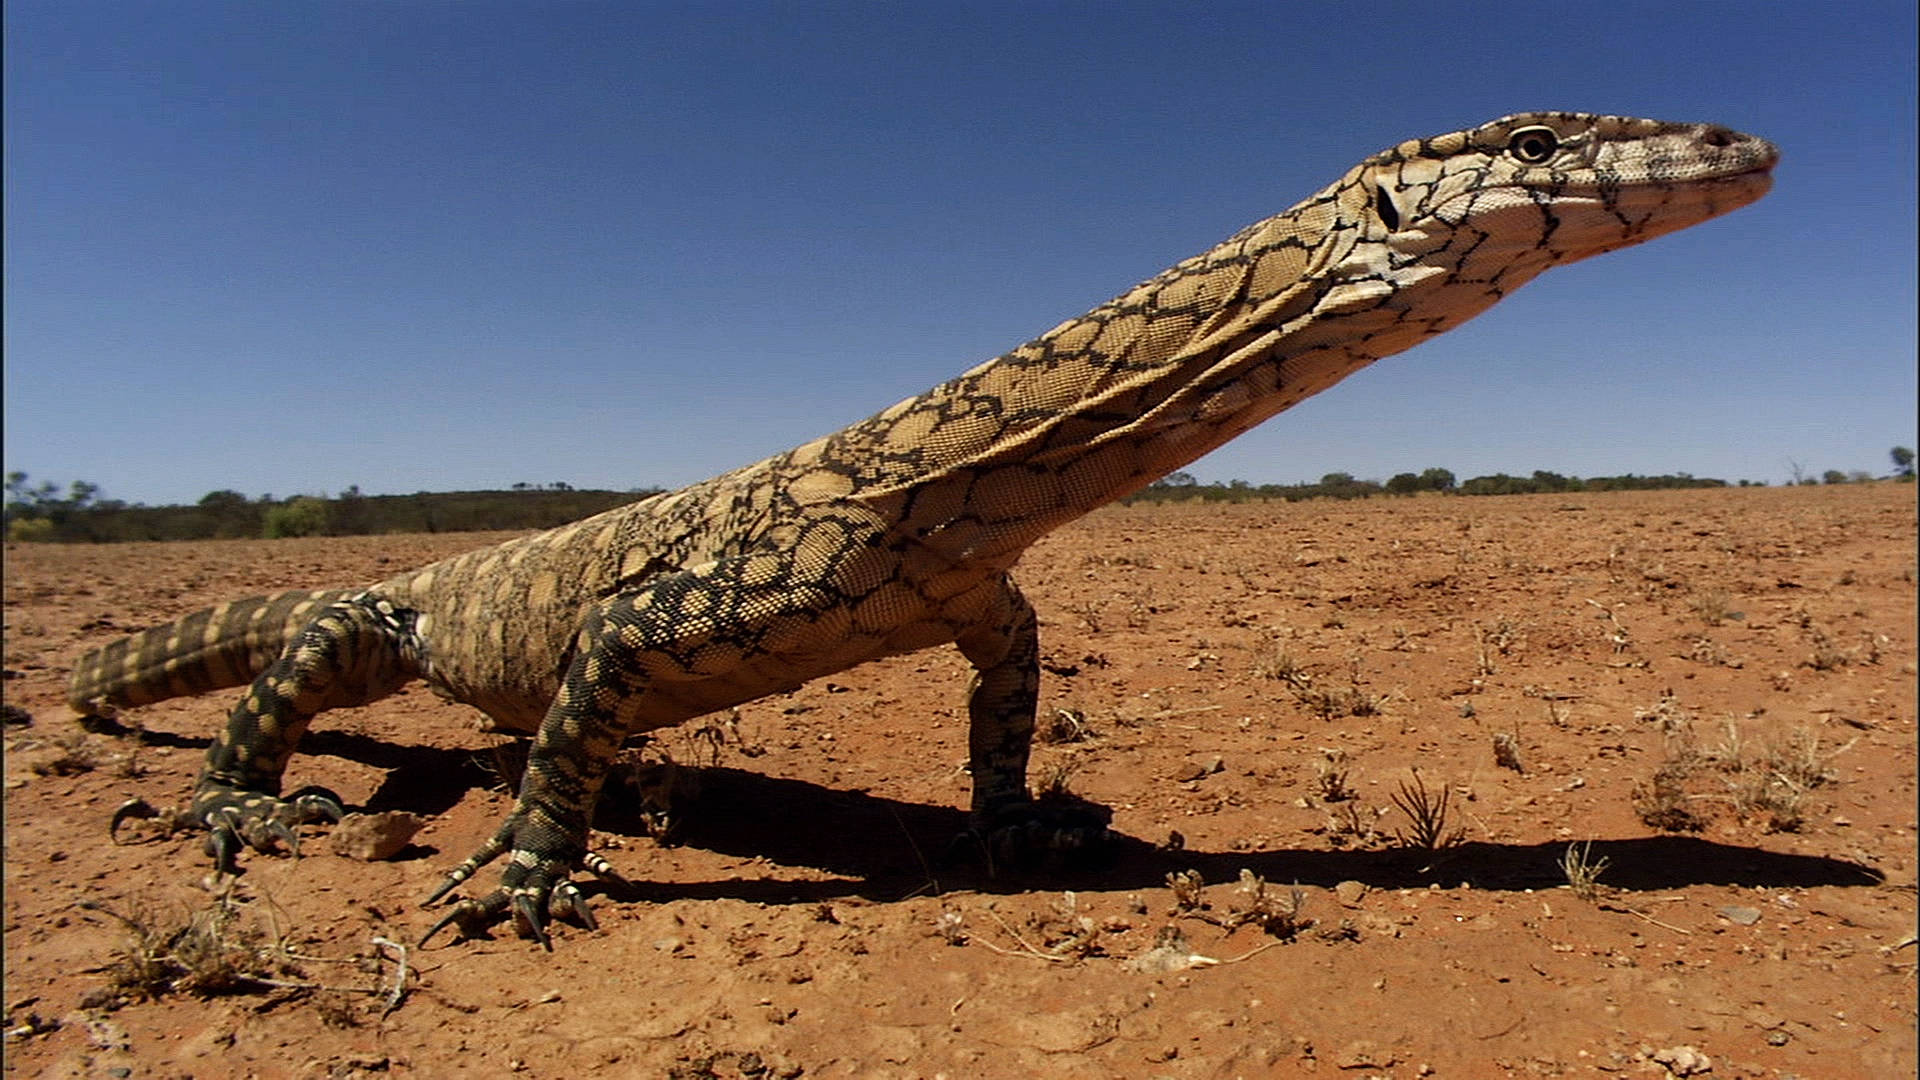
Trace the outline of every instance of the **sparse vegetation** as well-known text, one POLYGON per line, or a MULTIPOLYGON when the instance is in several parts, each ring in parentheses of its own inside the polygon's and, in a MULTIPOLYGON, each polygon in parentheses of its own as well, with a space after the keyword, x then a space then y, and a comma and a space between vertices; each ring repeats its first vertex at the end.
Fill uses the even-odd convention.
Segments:
POLYGON ((1344 749, 1322 747, 1322 759, 1316 763, 1316 777, 1313 794, 1320 800, 1327 803, 1338 803, 1356 799, 1358 795, 1350 785, 1351 767, 1348 754, 1344 749))
POLYGON ((1265 635, 1255 657, 1253 672, 1257 677, 1279 681, 1297 690, 1303 689, 1312 681, 1304 667, 1291 653, 1285 641, 1277 635, 1265 635))
POLYGON ((1706 626, 1715 627, 1730 619, 1739 619, 1744 617, 1741 613, 1733 609, 1731 595, 1728 591, 1722 588, 1710 588, 1694 594, 1690 607, 1706 626))
POLYGON ((1521 756, 1517 732, 1496 732, 1492 737, 1493 752, 1496 765, 1523 774, 1527 772, 1521 756))
POLYGON ((1076 893, 1067 891, 1055 903, 1047 916, 1032 918, 1028 927, 1039 936, 1041 947, 1049 956, 1067 959, 1083 959, 1101 952, 1101 930, 1093 918, 1082 911, 1076 893))
POLYGON ((1395 831, 1396 842, 1402 847, 1432 852, 1464 842, 1465 829, 1449 829, 1447 819, 1451 794, 1444 784, 1436 793, 1428 790, 1418 770, 1412 771, 1412 785, 1402 780, 1391 797, 1394 804, 1409 819, 1410 831, 1405 834, 1395 831))
POLYGON ((1327 813, 1326 830, 1330 844, 1336 848, 1366 848, 1372 846, 1380 837, 1378 822, 1389 811, 1382 808, 1363 809, 1357 799, 1339 803, 1327 813))
POLYGON ((1644 785, 1635 783, 1632 800, 1637 815, 1645 824, 1662 832, 1696 832, 1705 828, 1705 821, 1692 808, 1685 781, 1694 769, 1691 758, 1668 757, 1644 785))
POLYGON ((1072 777, 1084 763, 1081 759, 1073 757, 1060 757, 1053 760, 1045 769, 1033 789, 1034 798, 1043 800, 1052 799, 1064 800, 1073 798, 1070 786, 1072 777))
POLYGON ((33 758, 30 768, 35 774, 43 776, 76 776, 93 770, 102 764, 103 756, 92 744, 83 730, 50 738, 48 751, 33 758))
POLYGON ((107 914, 122 924, 129 937, 107 969, 109 988, 123 1000, 142 1001, 177 992, 203 997, 256 991, 283 984, 285 978, 300 978, 302 974, 275 942, 269 942, 261 932, 240 925, 239 906, 223 893, 204 909, 167 917, 149 908, 138 908, 127 915, 94 901, 83 901, 81 907, 107 914))
POLYGON ((1170 872, 1166 879, 1167 885, 1172 892, 1176 913, 1187 913, 1198 910, 1204 906, 1203 894, 1204 888, 1204 881, 1197 870, 1189 869, 1182 871, 1170 872))
POLYGON ((1243 867, 1239 874, 1239 881, 1234 900, 1219 924, 1230 930, 1246 925, 1255 925, 1270 936, 1283 940, 1290 940, 1313 925, 1313 920, 1302 915, 1307 901, 1304 891, 1296 885, 1283 890, 1270 890, 1267 881, 1243 867))
POLYGON ((1591 902, 1598 898, 1597 880, 1610 864, 1605 855, 1593 860, 1590 850, 1591 842, 1576 844, 1569 844, 1565 850, 1560 865, 1569 886, 1578 898, 1591 902))
POLYGON ((1035 737, 1038 741, 1048 744, 1063 744, 1080 742, 1091 737, 1093 733, 1082 710, 1055 708, 1047 712, 1036 725, 1035 737))
POLYGON ((1303 675, 1289 683, 1296 700, 1318 719, 1327 720, 1343 717, 1366 717, 1380 714, 1390 694, 1372 694, 1360 685, 1359 661, 1356 657, 1350 662, 1346 686, 1324 687, 1314 686, 1310 678, 1303 675))

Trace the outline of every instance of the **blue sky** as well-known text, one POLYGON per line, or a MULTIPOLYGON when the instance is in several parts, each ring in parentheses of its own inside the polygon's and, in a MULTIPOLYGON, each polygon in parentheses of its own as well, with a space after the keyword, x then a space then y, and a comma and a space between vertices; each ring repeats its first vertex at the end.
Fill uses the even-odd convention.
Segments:
POLYGON ((1773 194, 1749 209, 1648 245, 1549 273, 1468 326, 1374 366, 1194 465, 1201 479, 1291 483, 1338 470, 1380 479, 1398 471, 1660 473, 1783 481, 1792 468, 1886 471, 1888 447, 1915 444, 1915 17, 1913 4, 1582 3, 838 4, 157 3, 9 0, 5 10, 5 468, 142 503, 193 502, 206 493, 402 493, 565 481, 581 487, 679 486, 859 419, 995 355, 1309 194, 1381 146, 1531 108, 1561 108, 1719 122, 1775 140, 1785 151, 1773 194))

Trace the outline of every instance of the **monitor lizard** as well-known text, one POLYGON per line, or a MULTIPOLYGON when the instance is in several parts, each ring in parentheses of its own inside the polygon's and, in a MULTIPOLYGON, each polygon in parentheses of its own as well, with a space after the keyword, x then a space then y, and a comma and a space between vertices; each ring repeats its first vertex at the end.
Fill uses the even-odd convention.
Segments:
POLYGON ((547 947, 554 915, 593 925, 573 872, 615 873, 587 848, 589 818, 610 762, 626 737, 782 691, 876 658, 954 642, 976 672, 968 698, 972 834, 996 852, 1096 842, 1106 824, 1035 802, 1025 780, 1038 688, 1037 616, 1009 574, 1024 550, 1049 531, 1142 487, 1373 362, 1461 324, 1548 268, 1645 241, 1747 205, 1767 192, 1778 153, 1771 143, 1718 126, 1542 111, 1401 144, 1365 159, 1328 187, 1000 357, 848 427, 757 463, 555 529, 444 560, 364 587, 240 599, 92 651, 75 664, 68 700, 86 713, 251 683, 212 746, 183 820, 208 830, 209 853, 226 869, 243 843, 264 851, 293 838, 291 826, 343 812, 331 792, 280 793, 283 768, 317 712, 371 702, 413 680, 485 712, 500 729, 533 736, 519 798, 498 831, 426 901, 433 904, 498 856, 509 856, 498 888, 455 904, 427 936, 452 923, 469 935, 505 918, 547 947))

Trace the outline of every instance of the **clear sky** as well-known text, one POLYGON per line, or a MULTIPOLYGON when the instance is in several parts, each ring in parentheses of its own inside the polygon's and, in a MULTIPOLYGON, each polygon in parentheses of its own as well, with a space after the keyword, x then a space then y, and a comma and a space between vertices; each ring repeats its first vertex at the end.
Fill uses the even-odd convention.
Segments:
POLYGON ((1528 109, 1557 108, 1718 122, 1775 140, 1785 151, 1772 195, 1730 217, 1544 276, 1472 324, 1355 376, 1192 467, 1201 480, 1306 481, 1336 470, 1381 480, 1397 471, 1663 473, 1784 481, 1791 468, 1887 471, 1889 447, 1916 444, 1915 10, 1912 0, 1877 3, 1040 3, 121 3, 9 0, 5 7, 5 467, 45 481, 87 480, 132 503, 193 502, 215 488, 274 494, 405 493, 565 481, 579 487, 678 486, 783 449, 869 414, 995 355, 1309 194, 1378 148, 1528 109))

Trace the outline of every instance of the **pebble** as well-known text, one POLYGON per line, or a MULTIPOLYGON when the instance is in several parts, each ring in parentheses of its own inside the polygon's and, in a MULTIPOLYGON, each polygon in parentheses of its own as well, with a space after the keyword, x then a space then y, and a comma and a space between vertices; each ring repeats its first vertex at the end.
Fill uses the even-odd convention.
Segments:
POLYGON ((1742 906, 1726 906, 1719 909, 1722 916, 1738 925, 1749 926, 1758 922, 1761 917, 1761 911, 1755 908, 1742 906))

